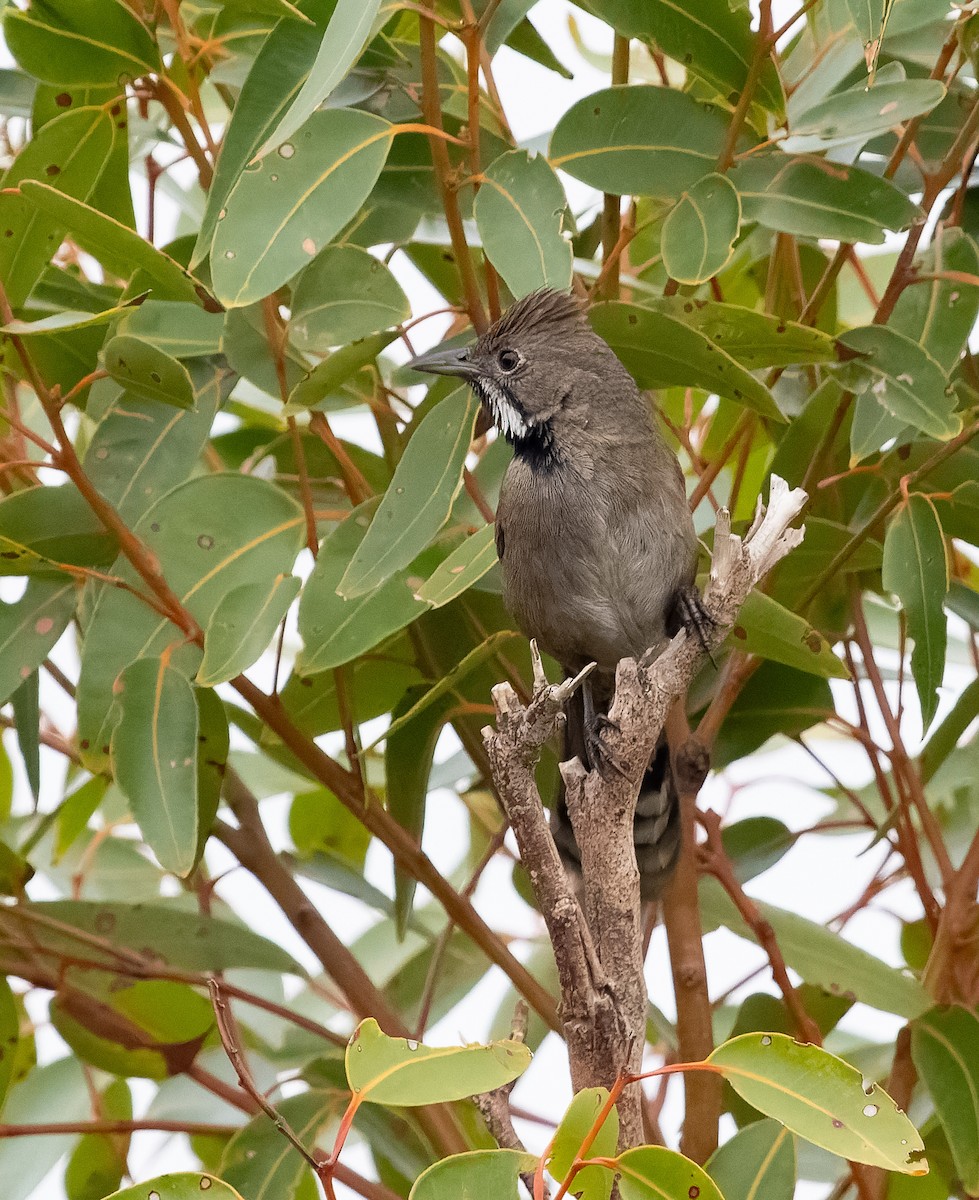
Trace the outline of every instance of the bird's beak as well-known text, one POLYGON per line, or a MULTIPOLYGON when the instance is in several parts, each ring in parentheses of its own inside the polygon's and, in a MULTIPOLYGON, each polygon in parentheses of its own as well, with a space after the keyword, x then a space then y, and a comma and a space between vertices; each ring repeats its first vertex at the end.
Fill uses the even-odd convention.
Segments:
POLYGON ((406 365, 413 370, 441 375, 456 376, 466 379, 471 378, 478 374, 478 370, 470 360, 468 347, 453 349, 438 349, 416 357, 409 361, 406 365))

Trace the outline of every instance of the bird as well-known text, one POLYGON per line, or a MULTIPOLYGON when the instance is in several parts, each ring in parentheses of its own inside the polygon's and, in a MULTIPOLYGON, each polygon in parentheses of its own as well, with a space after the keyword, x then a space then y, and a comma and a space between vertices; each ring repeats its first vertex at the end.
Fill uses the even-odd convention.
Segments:
MULTIPOLYGON (((679 461, 660 433, 651 407, 610 346, 592 330, 582 303, 570 293, 544 288, 521 297, 473 343, 458 349, 438 348, 409 362, 415 370, 458 377, 467 382, 514 453, 501 485, 495 531, 504 602, 524 636, 532 638, 572 677, 592 662, 597 665, 570 702, 566 717, 564 751, 605 774, 622 768, 603 743, 618 661, 625 657, 638 657, 684 627, 702 639, 708 618, 695 585, 698 545, 679 461)), ((674 872, 681 846, 679 803, 665 739, 661 738, 642 780, 633 828, 642 900, 657 900, 674 872)), ((581 859, 561 791, 550 818, 553 836, 567 868, 578 873, 581 859)))

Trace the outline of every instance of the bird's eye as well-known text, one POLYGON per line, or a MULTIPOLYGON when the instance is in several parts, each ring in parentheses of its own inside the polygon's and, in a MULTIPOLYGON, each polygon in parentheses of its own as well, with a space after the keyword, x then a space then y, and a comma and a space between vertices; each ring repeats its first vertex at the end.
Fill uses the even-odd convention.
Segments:
POLYGON ((502 370, 509 373, 515 370, 518 366, 520 362, 520 357, 514 350, 505 349, 499 353, 498 358, 499 365, 502 370))

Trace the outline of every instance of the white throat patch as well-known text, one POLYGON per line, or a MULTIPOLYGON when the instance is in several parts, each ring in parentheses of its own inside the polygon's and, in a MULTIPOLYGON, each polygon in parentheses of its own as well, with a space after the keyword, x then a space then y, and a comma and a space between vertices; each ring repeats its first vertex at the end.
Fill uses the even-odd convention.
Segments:
POLYGON ((478 380, 479 391, 490 407, 494 422, 504 437, 511 441, 520 440, 526 437, 530 430, 530 425, 510 401, 505 391, 494 380, 484 377, 478 380))

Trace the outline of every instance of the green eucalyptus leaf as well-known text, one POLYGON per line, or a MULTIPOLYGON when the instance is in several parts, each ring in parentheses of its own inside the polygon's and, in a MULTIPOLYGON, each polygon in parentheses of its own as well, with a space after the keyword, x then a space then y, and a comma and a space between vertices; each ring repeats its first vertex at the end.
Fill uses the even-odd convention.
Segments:
POLYGON ((308 75, 290 105, 269 134, 257 155, 261 157, 295 134, 332 93, 359 56, 370 34, 381 5, 381 0, 339 0, 335 5, 317 54, 308 75))
POLYGON ((348 1084, 359 1101, 370 1101, 380 1104, 413 1106, 461 1099, 503 1086, 521 1075, 531 1061, 530 1051, 522 1043, 511 1040, 461 1047, 428 1047, 406 1039, 387 1037, 372 1017, 361 1022, 350 1038, 345 1059, 348 1084))
POLYGON ((948 563, 944 535, 933 503, 924 495, 912 493, 905 504, 900 505, 889 525, 885 536, 882 578, 884 588, 898 595, 906 616, 908 636, 914 641, 911 666, 921 704, 923 728, 927 731, 937 710, 938 690, 944 677, 947 637, 944 603, 949 587, 948 563))
POLYGON ((374 186, 386 160, 394 130, 390 123, 370 113, 351 109, 327 109, 313 113, 299 130, 243 172, 227 197, 224 216, 218 219, 211 255, 211 270, 216 295, 227 307, 239 307, 260 300, 296 274, 354 217, 374 186))
POLYGON ((205 630, 204 658, 195 678, 199 685, 210 687, 233 678, 255 662, 266 649, 300 589, 301 581, 295 576, 284 574, 273 579, 271 589, 266 584, 246 584, 227 593, 217 605, 205 630))
POLYGON ((846 241, 879 244, 885 241, 885 230, 903 230, 913 221, 918 209, 905 193, 888 181, 856 167, 830 162, 816 156, 791 156, 780 152, 754 155, 740 161, 729 176, 741 196, 744 220, 758 223, 770 229, 803 237, 831 238, 846 241))
POLYGON ((301 274, 292 296, 290 329, 297 345, 302 349, 322 351, 328 347, 342 346, 376 332, 399 325, 411 315, 409 303, 399 283, 380 259, 358 247, 350 245, 333 245, 323 250, 301 274))
POLYGON ((682 1200, 697 1195, 702 1200, 724 1200, 710 1176, 698 1165, 679 1153, 660 1146, 642 1146, 622 1153, 615 1161, 615 1169, 622 1200, 682 1200))
POLYGON ((661 233, 661 250, 664 266, 671 277, 681 283, 694 284, 705 282, 722 270, 731 257, 741 224, 741 202, 736 189, 725 176, 713 173, 703 177, 684 193, 665 218, 661 233))
MULTIPOLYGON (((58 218, 39 209, 24 195, 11 190, 28 180, 56 180, 58 190, 83 200, 91 194, 108 161, 115 139, 115 125, 106 109, 87 107, 66 113, 50 121, 37 131, 4 174, 2 181, 4 190, 0 195, 0 274, 10 305, 17 309, 27 299, 43 270, 59 247, 65 226, 58 218)), ((8 22, 17 9, 7 8, 8 22)))
POLYGON ((706 1169, 722 1193, 725 1200, 754 1200, 763 1196, 765 1200, 793 1200, 796 1188, 796 1156, 794 1139, 789 1130, 776 1120, 763 1119, 745 1126, 713 1153, 706 1165, 706 1169))
POLYGON ((912 1024, 912 1055, 915 1067, 927 1087, 945 1132, 957 1171, 967 1192, 979 1192, 979 1063, 975 1052, 979 1037, 979 1014, 964 1007, 934 1008, 912 1024))
POLYGON ((7 9, 4 21, 4 33, 8 47, 23 68, 43 82, 78 86, 117 85, 122 90, 124 84, 160 69, 159 52, 149 31, 124 0, 44 0, 43 4, 35 3, 26 11, 7 9))
POLYGON ((698 330, 670 316, 640 306, 618 302, 593 306, 589 314, 593 329, 606 340, 641 387, 692 386, 722 395, 765 416, 781 422, 785 420, 767 388, 723 349, 698 330))
POLYGON ((516 298, 542 287, 565 290, 571 285, 573 254, 571 244, 562 234, 567 201, 561 184, 543 156, 531 156, 527 151, 513 150, 495 159, 484 172, 474 203, 474 214, 485 253, 516 298))
POLYGON ((194 387, 187 369, 177 360, 155 346, 129 334, 119 334, 108 341, 103 349, 103 361, 110 376, 138 397, 151 399, 183 410, 194 406, 194 387))
POLYGON ((195 865, 198 840, 197 744, 198 714, 193 690, 185 675, 170 667, 165 658, 141 658, 123 671, 113 689, 119 716, 111 741, 112 772, 120 788, 127 797, 145 839, 164 868, 185 877, 195 865))
POLYGON ((31 579, 23 595, 16 602, 0 605, 0 703, 5 703, 28 677, 41 665, 70 622, 76 606, 76 588, 70 580, 31 579))
POLYGON ((537 1161, 533 1155, 521 1151, 506 1149, 472 1151, 450 1156, 430 1166, 418 1176, 409 1193, 409 1200, 456 1200, 466 1194, 491 1197, 495 1200, 518 1200, 519 1194, 518 1185, 520 1176, 535 1169, 537 1161))
POLYGON ((375 590, 345 602, 336 591, 352 557, 365 535, 376 501, 370 501, 355 510, 323 541, 313 570, 303 590, 299 610, 299 629, 304 645, 296 668, 303 675, 313 675, 348 662, 412 622, 428 605, 414 597, 417 585, 404 571, 396 572, 375 590))
POLYGON ((426 413, 411 436, 361 544, 357 547, 336 591, 347 601, 375 590, 396 572, 408 566, 443 527, 462 484, 462 474, 479 405, 466 387, 458 388, 426 413))
MULTIPOLYGON (((575 1095, 560 1122, 551 1141, 547 1167, 550 1174, 561 1183, 565 1180, 575 1159, 579 1154, 585 1139, 590 1133, 609 1098, 609 1092, 604 1087, 584 1088, 575 1095)), ((607 1168, 588 1167, 576 1173, 570 1191, 583 1200, 609 1200, 614 1176, 607 1168)), ((619 1129, 618 1111, 613 1104, 598 1130, 588 1152, 589 1158, 614 1157, 617 1148, 619 1129)))
POLYGON ((550 144, 550 164, 599 189, 616 194, 636 194, 678 200, 684 191, 713 170, 723 144, 729 118, 719 110, 701 104, 685 93, 669 89, 644 86, 623 86, 597 92, 573 104, 557 123, 550 144))
POLYGON ((748 1033, 725 1043, 709 1054, 707 1062, 720 1071, 741 1097, 760 1111, 775 1118, 792 1131, 846 1159, 912 1175, 927 1174, 923 1143, 915 1127, 880 1086, 864 1082, 860 1072, 820 1047, 801 1043, 784 1034, 748 1033))
POLYGON ((441 607, 464 592, 495 566, 498 561, 495 539, 495 525, 488 524, 469 537, 446 558, 439 565, 429 578, 417 589, 416 598, 435 608, 441 607))

